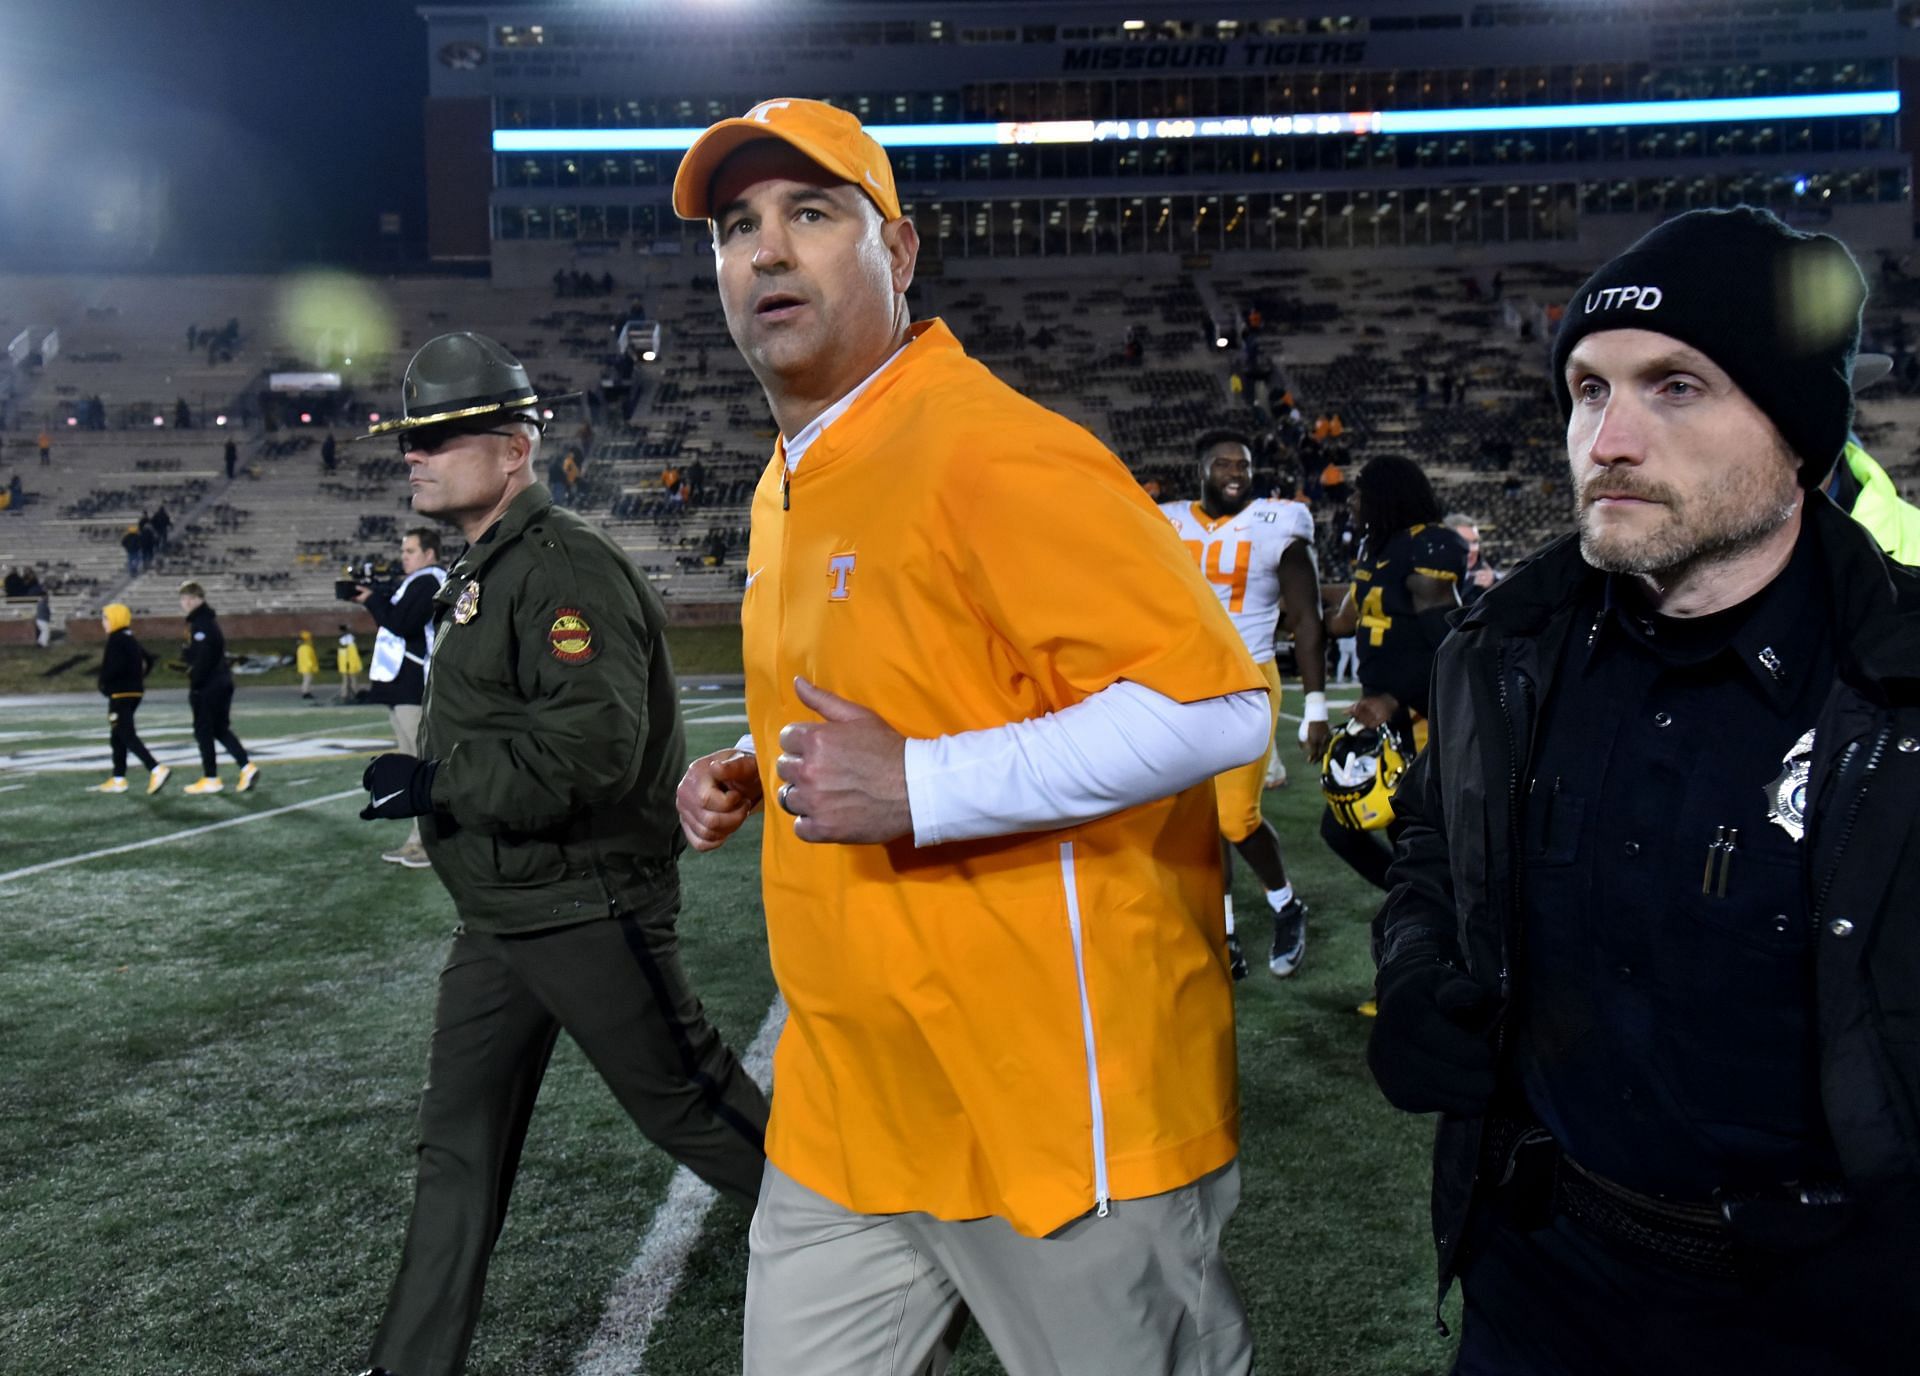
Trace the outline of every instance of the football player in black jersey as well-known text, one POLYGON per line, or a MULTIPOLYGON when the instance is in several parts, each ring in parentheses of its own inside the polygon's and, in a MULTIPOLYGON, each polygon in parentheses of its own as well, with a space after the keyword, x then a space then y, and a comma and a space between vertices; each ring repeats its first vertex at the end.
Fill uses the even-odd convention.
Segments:
MULTIPOLYGON (((1360 726, 1396 731, 1410 760, 1419 743, 1412 715, 1425 713, 1433 655, 1448 632, 1447 615, 1460 605, 1459 589, 1467 570, 1467 544, 1442 522, 1442 509, 1427 476, 1410 458, 1384 454, 1369 461, 1354 479, 1348 505, 1358 540, 1352 586, 1338 610, 1326 621, 1329 636, 1357 635, 1362 696, 1348 711, 1360 726)), ((1368 832, 1349 829, 1328 809, 1322 816, 1321 833, 1327 844, 1369 882, 1384 890, 1391 849, 1368 832)))

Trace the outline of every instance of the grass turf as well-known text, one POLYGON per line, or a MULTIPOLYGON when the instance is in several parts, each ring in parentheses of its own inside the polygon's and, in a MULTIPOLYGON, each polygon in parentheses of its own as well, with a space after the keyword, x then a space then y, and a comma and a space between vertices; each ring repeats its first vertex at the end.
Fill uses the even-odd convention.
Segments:
MULTIPOLYGON (((379 863, 399 825, 360 823, 347 798, 0 884, 0 1339, 10 1370, 145 1376, 216 1369, 249 1373, 356 1370, 384 1301, 411 1195, 411 1130, 436 977, 455 917, 434 876, 379 863)), ((1261 1372, 1364 1376, 1444 1371, 1450 1352, 1431 1327, 1431 1255, 1425 1231, 1427 1125, 1386 1109, 1363 1069, 1364 1021, 1352 1012, 1370 982, 1365 926, 1374 898, 1317 841, 1315 792, 1302 765, 1292 788, 1266 795, 1300 891, 1313 908, 1305 969, 1283 984, 1261 969, 1269 922, 1252 876, 1237 866, 1237 909, 1255 975, 1240 987, 1244 1200, 1228 1236, 1229 1255, 1256 1327, 1261 1372)), ((665 1191, 670 1163, 641 1139, 571 1044, 563 1038, 543 1091, 468 1371, 478 1376, 568 1373, 665 1191)), ((321 732, 278 747, 257 791, 194 800, 177 792, 191 766, 161 795, 106 796, 87 791, 106 771, 97 703, 0 711, 0 873, 353 789, 362 765, 350 742, 383 736, 382 712, 251 704, 243 682, 235 723, 249 745, 321 732), (23 751, 94 750, 85 770, 27 769, 23 751)), ((738 1049, 750 1042, 771 998, 751 832, 717 853, 684 860, 683 954, 711 1016, 738 1049)), ((648 1356, 652 1373, 737 1372, 746 1222, 717 1207, 648 1356)), ((689 747, 702 752, 734 739, 738 702, 692 696, 689 747)), ((185 708, 153 704, 140 722, 156 748, 185 752, 185 708)), ((976 1336, 961 1353, 957 1373, 999 1370, 976 1336)))

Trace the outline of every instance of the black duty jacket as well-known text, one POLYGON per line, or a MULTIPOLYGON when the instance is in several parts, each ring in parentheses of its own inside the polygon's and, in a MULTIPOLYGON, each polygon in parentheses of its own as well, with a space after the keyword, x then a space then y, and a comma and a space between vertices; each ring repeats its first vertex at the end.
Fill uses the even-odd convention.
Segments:
POLYGON ((187 615, 187 638, 184 649, 183 658, 188 670, 190 691, 202 690, 231 680, 226 658, 224 637, 211 607, 203 603, 187 615))
POLYGON ((666 612, 658 594, 617 546, 584 519, 554 507, 548 489, 535 483, 516 497, 491 532, 468 548, 435 598, 435 647, 423 707, 421 757, 439 761, 431 793, 436 811, 421 821, 424 846, 468 929, 495 932, 540 930, 628 912, 646 915, 678 904, 676 857, 683 844, 673 795, 686 759, 676 685, 664 638, 666 612))
POLYGON ((99 691, 109 698, 137 698, 143 696, 145 675, 155 658, 142 648, 129 628, 111 632, 106 641, 98 682, 99 691))
MULTIPOLYGON (((1802 868, 1812 915, 1822 1104, 1848 1186, 1866 1208, 1874 1197, 1909 1199, 1920 1189, 1920 575, 1890 562, 1824 494, 1813 493, 1807 507, 1829 584, 1839 675, 1816 723, 1802 868)), ((1406 819, 1380 920, 1383 963, 1437 958, 1457 964, 1509 1007, 1518 963, 1520 798, 1534 731, 1584 579, 1595 577, 1570 535, 1546 547, 1462 614, 1435 659, 1430 741, 1396 792, 1395 811, 1406 819)), ((1442 1297, 1456 1272, 1470 1217, 1493 1183, 1479 1167, 1484 1119, 1445 1116, 1437 1130, 1432 1206, 1442 1297)))

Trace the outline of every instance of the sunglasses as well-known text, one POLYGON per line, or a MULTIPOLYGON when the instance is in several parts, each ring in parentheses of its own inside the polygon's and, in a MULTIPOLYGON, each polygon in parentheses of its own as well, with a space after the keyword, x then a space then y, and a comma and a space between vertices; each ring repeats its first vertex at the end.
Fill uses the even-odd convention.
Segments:
POLYGON ((460 437, 470 435, 510 437, 514 432, 491 430, 477 430, 454 423, 444 423, 399 431, 395 436, 400 457, 404 460, 411 452, 435 454, 460 437))

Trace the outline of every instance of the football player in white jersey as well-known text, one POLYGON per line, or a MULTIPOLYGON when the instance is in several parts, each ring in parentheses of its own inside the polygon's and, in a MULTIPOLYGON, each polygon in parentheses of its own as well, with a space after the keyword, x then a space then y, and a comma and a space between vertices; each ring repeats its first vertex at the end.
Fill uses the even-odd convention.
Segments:
MULTIPOLYGON (((1275 723, 1280 719, 1281 683, 1275 663, 1275 639, 1283 604, 1292 630, 1305 695, 1306 751, 1317 762, 1328 746, 1323 622, 1318 574, 1313 555, 1314 526, 1310 511, 1298 502, 1253 498, 1251 443, 1239 432, 1216 429, 1195 442, 1202 493, 1199 502, 1167 502, 1160 505, 1188 547, 1268 680, 1275 723)), ((1277 977, 1291 976, 1304 958, 1306 909, 1289 884, 1277 832, 1263 817, 1260 804, 1266 765, 1265 756, 1215 779, 1222 835, 1258 875, 1276 919, 1268 969, 1277 977)), ((1235 934, 1230 881, 1225 916, 1235 978, 1244 977, 1247 967, 1235 934)), ((1224 852, 1230 880, 1232 850, 1224 852)))

